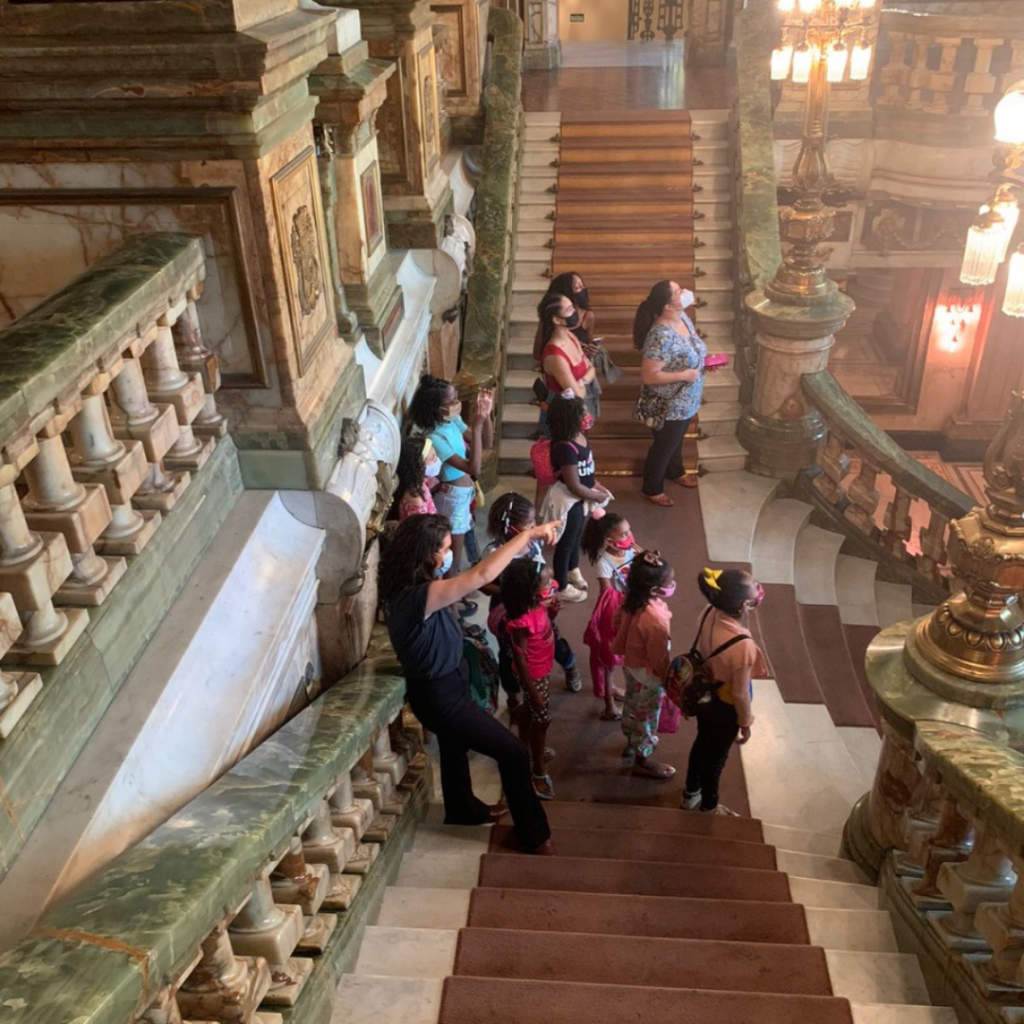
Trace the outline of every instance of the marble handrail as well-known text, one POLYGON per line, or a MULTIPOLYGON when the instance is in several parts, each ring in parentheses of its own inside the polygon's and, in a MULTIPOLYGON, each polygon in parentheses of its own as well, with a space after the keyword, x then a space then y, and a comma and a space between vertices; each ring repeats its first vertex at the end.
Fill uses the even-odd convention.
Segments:
MULTIPOLYGON (((29 937, 0 956, 0 983, 6 1024, 131 1024, 143 1017, 194 964, 200 947, 208 958, 212 941, 224 936, 219 924, 241 907, 275 861, 295 849, 295 833, 311 831, 326 794, 374 748, 373 770, 387 770, 390 748, 379 736, 402 711, 405 683, 391 657, 384 655, 365 661, 136 846, 121 855, 45 916, 29 937)), ((313 841, 304 835, 306 860, 314 864, 313 841)))
MULTIPOLYGON (((482 387, 494 387, 501 378, 505 362, 512 305, 512 248, 515 235, 516 197, 521 160, 522 106, 520 100, 523 23, 512 11, 491 7, 488 16, 488 30, 493 42, 485 106, 486 120, 483 147, 483 169, 475 196, 477 242, 473 270, 468 280, 460 372, 456 380, 464 399, 482 387)), ((486 456, 481 476, 486 489, 496 478, 501 417, 499 408, 496 415, 495 449, 486 456)), ((495 398, 500 402, 500 388, 495 398)))

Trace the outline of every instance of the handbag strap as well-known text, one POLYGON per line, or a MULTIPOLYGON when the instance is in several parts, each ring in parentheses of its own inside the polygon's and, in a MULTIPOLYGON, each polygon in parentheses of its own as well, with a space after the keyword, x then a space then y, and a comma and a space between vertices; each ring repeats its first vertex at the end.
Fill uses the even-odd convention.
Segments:
POLYGON ((691 655, 695 654, 705 663, 734 645, 739 642, 746 639, 752 639, 751 635, 746 633, 737 635, 731 638, 711 651, 706 657, 700 655, 697 647, 704 624, 708 616, 713 609, 713 606, 709 605, 705 610, 700 620, 697 632, 691 650, 691 655))

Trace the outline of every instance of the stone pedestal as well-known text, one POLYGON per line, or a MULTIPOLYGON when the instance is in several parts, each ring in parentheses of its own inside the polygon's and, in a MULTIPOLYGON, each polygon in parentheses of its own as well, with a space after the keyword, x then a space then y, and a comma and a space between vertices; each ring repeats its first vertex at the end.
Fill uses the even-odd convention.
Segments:
POLYGON ((562 57, 558 26, 558 13, 557 0, 526 0, 524 49, 522 66, 524 70, 549 70, 557 68, 561 65, 562 57))
POLYGON ((834 290, 828 295, 808 305, 783 304, 756 290, 747 297, 746 302, 755 326, 758 354, 753 400, 739 421, 738 437, 748 452, 747 470, 758 474, 792 481, 798 472, 814 464, 816 451, 827 433, 821 416, 802 396, 801 376, 826 369, 835 331, 842 327, 853 308, 852 301, 834 290))

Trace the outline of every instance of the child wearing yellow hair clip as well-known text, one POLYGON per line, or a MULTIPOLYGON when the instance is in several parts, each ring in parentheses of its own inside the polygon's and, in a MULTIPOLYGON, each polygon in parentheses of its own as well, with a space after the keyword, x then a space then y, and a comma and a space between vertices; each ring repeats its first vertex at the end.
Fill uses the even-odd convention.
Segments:
POLYGON ((441 463, 430 440, 420 437, 403 440, 397 470, 397 484, 395 495, 397 502, 397 517, 401 521, 413 515, 436 514, 436 508, 432 496, 430 483, 436 484, 441 467, 441 463))

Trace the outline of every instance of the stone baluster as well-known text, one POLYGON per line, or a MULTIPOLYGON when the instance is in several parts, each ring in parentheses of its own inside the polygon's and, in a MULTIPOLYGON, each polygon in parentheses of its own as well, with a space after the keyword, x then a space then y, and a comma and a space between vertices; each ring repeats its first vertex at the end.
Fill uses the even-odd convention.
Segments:
POLYGON ((892 501, 886 510, 884 518, 884 528, 880 541, 881 545, 894 557, 905 561, 909 559, 907 548, 911 539, 913 529, 910 510, 914 496, 894 480, 895 493, 892 501))
POLYGON ((101 485, 105 488, 112 515, 111 522, 96 541, 95 548, 104 554, 117 555, 137 555, 149 541, 160 521, 159 512, 141 513, 132 507, 131 500, 146 480, 148 469, 146 456, 140 441, 115 439, 109 418, 104 394, 112 382, 109 374, 100 374, 88 385, 83 394, 81 409, 69 425, 74 447, 70 459, 74 479, 80 483, 101 485))
POLYGON ((372 801, 354 796, 351 774, 345 772, 338 781, 329 799, 333 824, 339 828, 348 828, 352 830, 357 841, 361 840, 373 820, 374 812, 372 801))
POLYGON ((376 813, 374 819, 364 837, 371 842, 385 842, 396 824, 394 819, 404 811, 404 800, 398 792, 389 774, 375 771, 372 750, 367 750, 354 767, 352 771, 353 790, 355 794, 369 799, 373 802, 376 813))
POLYGON ((326 797, 316 807, 312 820, 302 834, 303 855, 308 863, 326 865, 329 872, 329 889, 322 905, 327 910, 348 910, 358 890, 360 881, 356 874, 365 874, 374 858, 370 852, 371 848, 358 843, 354 832, 347 828, 337 828, 333 825, 331 808, 326 797), (353 870, 350 865, 353 860, 366 862, 365 870, 353 870))
MULTIPOLYGON (((42 685, 40 676, 36 673, 24 672, 5 672, 0 669, 0 739, 6 739, 40 690, 42 685)), ((8 593, 0 592, 0 659, 7 654, 23 632, 23 626, 13 597, 8 593)))
POLYGON ((1011 857, 1018 879, 1007 903, 984 903, 979 907, 975 916, 975 927, 992 951, 992 960, 985 964, 971 965, 972 975, 985 997, 989 999, 1013 993, 1018 1006, 1024 993, 1024 855, 1018 852, 1011 857))
POLYGON ((931 73, 927 66, 928 45, 926 41, 916 39, 912 39, 911 43, 912 51, 910 70, 907 79, 908 92, 903 106, 908 109, 920 110, 923 104, 921 94, 923 89, 927 87, 929 77, 931 73))
POLYGON ((832 505, 838 504, 845 494, 842 482, 850 471, 850 458, 845 454, 842 438, 834 431, 830 430, 817 458, 817 465, 821 471, 813 478, 813 486, 832 505))
POLYGON ((136 1024, 183 1024, 183 1020, 174 989, 167 986, 137 1019, 136 1024))
POLYGON ((385 774, 392 780, 393 786, 397 786, 407 771, 408 765, 405 757, 396 753, 392 748, 389 728, 384 728, 375 736, 372 746, 372 766, 375 773, 385 774))
POLYGON ((295 951, 305 954, 319 954, 323 952, 337 923, 336 915, 318 913, 330 890, 330 873, 328 865, 308 863, 305 857, 301 839, 296 835, 291 841, 288 850, 273 871, 270 880, 275 904, 296 904, 304 913, 305 931, 295 951))
POLYGON ((221 386, 220 362, 218 357, 204 345, 195 303, 201 293, 201 283, 188 291, 188 301, 184 312, 172 326, 172 333, 177 351, 180 368, 190 373, 198 373, 202 381, 205 393, 203 407, 193 422, 192 427, 195 434, 203 438, 216 438, 224 436, 227 431, 227 420, 217 409, 215 393, 221 386))
POLYGON ((963 88, 966 99, 962 108, 963 113, 985 117, 989 117, 986 107, 988 98, 994 94, 996 89, 996 77, 990 72, 994 50, 1003 45, 1004 40, 1000 38, 979 38, 974 40, 976 55, 973 71, 966 75, 963 88))
POLYGON ((956 801, 950 794, 944 793, 938 826, 932 836, 922 836, 923 846, 912 845, 908 850, 908 854, 924 866, 921 879, 908 886, 911 897, 919 911, 948 909, 949 902, 937 885, 940 869, 945 864, 953 864, 965 861, 973 848, 974 836, 969 819, 961 813, 956 801))
POLYGON ((863 533, 870 534, 875 526, 874 518, 880 499, 876 486, 878 470, 864 454, 859 454, 860 462, 856 477, 846 486, 846 496, 850 499, 850 503, 844 511, 844 516, 863 533))
POLYGON ((917 559, 917 567, 922 573, 938 583, 941 579, 940 567, 946 564, 947 557, 946 541, 950 519, 932 508, 928 525, 920 529, 919 544, 921 552, 917 559))
POLYGON ((1002 91, 1004 91, 1015 82, 1024 77, 1024 39, 1014 39, 1010 41, 1011 56, 1009 69, 1003 77, 1002 86, 1002 91))
POLYGON ((180 429, 179 436, 165 457, 165 464, 173 470, 184 469, 194 473, 204 464, 212 449, 212 441, 202 441, 195 436, 192 424, 205 407, 205 394, 200 374, 185 374, 180 369, 169 319, 165 315, 158 324, 155 337, 141 357, 150 398, 173 405, 180 429))
POLYGON ((921 877, 924 871, 923 849, 929 839, 935 832, 939 823, 944 796, 938 776, 934 772, 923 771, 922 780, 906 810, 905 818, 903 850, 895 855, 894 865, 897 875, 910 875, 921 877))
POLYGON ((1017 880, 1012 864, 1000 840, 986 829, 980 820, 974 818, 975 840, 973 850, 963 863, 942 865, 938 874, 937 887, 947 898, 953 909, 951 913, 933 918, 930 922, 947 946, 961 951, 982 950, 988 947, 975 925, 975 915, 980 904, 992 902, 1006 903, 1017 880))
POLYGON ((229 934, 232 946, 240 955, 266 959, 270 969, 271 983, 263 998, 265 1004, 273 1006, 293 1006, 311 972, 312 964, 311 960, 291 957, 303 936, 306 927, 301 907, 293 904, 277 905, 275 901, 268 874, 264 874, 256 882, 248 900, 229 925, 229 934))
MULTIPOLYGON (((167 512, 172 508, 191 480, 188 471, 166 472, 163 465, 163 459, 177 441, 181 432, 174 406, 170 404, 154 404, 150 402, 140 358, 124 358, 121 370, 113 380, 111 391, 113 398, 110 414, 115 437, 141 441, 148 463, 147 477, 135 492, 133 504, 141 509, 167 512)), ((139 345, 139 354, 145 346, 139 345)))
POLYGON ((227 922, 220 922, 202 944, 200 960, 178 989, 177 1001, 183 1015, 191 1020, 202 1021, 214 1021, 220 1024, 252 1024, 256 1019, 256 1009, 270 988, 272 980, 267 961, 260 957, 239 957, 235 955, 227 930, 227 922))
POLYGON ((879 105, 897 107, 901 105, 904 97, 904 91, 909 75, 909 69, 906 63, 905 54, 907 37, 905 33, 892 31, 888 33, 891 44, 891 50, 888 63, 876 71, 883 90, 877 101, 879 105))
POLYGON ((96 554, 94 544, 113 519, 105 488, 97 484, 80 484, 74 478, 60 432, 66 424, 54 419, 38 437, 39 453, 25 468, 24 477, 28 485, 28 493, 23 502, 27 523, 33 530, 61 532, 64 536, 73 562, 72 572, 54 595, 61 604, 91 606, 101 605, 126 570, 124 558, 105 558, 96 554))
POLYGON ((37 534, 30 530, 14 485, 12 467, 0 468, 0 590, 11 594, 23 627, 21 634, 12 641, 3 659, 9 664, 56 665, 60 663, 88 624, 88 612, 78 609, 55 610, 52 598, 74 567, 65 537, 60 533, 37 534))
POLYGON ((955 70, 955 63, 962 38, 958 36, 934 38, 933 45, 941 46, 941 51, 938 69, 930 72, 927 80, 929 89, 932 93, 932 99, 922 106, 923 110, 930 113, 947 114, 951 113, 951 104, 952 94, 957 84, 958 74, 955 70))

